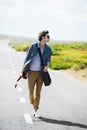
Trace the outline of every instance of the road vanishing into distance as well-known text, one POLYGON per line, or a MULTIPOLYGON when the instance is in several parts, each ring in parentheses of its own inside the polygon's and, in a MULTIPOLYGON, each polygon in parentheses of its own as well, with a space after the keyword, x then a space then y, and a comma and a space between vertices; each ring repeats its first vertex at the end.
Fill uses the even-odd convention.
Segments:
POLYGON ((52 80, 52 84, 46 88, 43 84, 43 86, 41 94, 41 99, 40 104, 39 115, 41 115, 41 118, 36 118, 32 117, 31 111, 31 107, 28 94, 28 87, 27 80, 21 79, 19 83, 17 88, 14 88, 14 86, 18 77, 19 76, 22 69, 23 62, 26 55, 26 53, 24 52, 17 52, 12 49, 8 45, 9 40, 0 40, 0 130, 83 130, 87 129, 87 84, 82 82, 63 72, 59 71, 49 70, 52 80))

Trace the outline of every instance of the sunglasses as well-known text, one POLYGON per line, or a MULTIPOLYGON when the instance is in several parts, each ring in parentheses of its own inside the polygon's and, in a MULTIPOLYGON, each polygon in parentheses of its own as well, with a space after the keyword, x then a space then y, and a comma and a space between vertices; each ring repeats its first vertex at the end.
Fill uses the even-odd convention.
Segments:
POLYGON ((50 36, 48 35, 46 35, 49 40, 50 36))

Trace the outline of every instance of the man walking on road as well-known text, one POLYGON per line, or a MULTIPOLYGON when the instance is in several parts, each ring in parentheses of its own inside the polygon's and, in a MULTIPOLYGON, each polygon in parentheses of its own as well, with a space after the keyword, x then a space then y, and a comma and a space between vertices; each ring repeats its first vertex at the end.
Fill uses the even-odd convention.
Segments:
POLYGON ((48 68, 50 63, 51 53, 52 53, 51 48, 47 45, 47 41, 48 43, 50 39, 49 32, 48 30, 43 30, 45 31, 40 32, 38 38, 39 42, 38 40, 38 43, 36 43, 32 44, 27 53, 27 55, 25 59, 24 64, 31 59, 33 58, 30 57, 34 57, 33 60, 31 60, 31 61, 28 67, 27 66, 28 74, 28 81, 29 95, 30 101, 33 107, 33 113, 32 113, 34 117, 39 117, 39 115, 37 113, 38 108, 39 110, 40 96, 40 95, 43 83, 43 80, 41 76, 41 71, 42 67, 40 57, 37 46, 41 48, 40 49, 43 59, 45 66, 43 70, 44 72, 48 71, 48 68), (36 88, 35 90, 35 86, 36 84, 36 88))

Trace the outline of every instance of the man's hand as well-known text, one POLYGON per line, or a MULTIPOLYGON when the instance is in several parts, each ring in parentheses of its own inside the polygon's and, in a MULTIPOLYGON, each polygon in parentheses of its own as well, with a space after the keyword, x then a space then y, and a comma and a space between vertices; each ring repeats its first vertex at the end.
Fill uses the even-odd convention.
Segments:
POLYGON ((48 66, 45 66, 43 70, 43 72, 47 72, 48 70, 48 66))
POLYGON ((21 74, 22 78, 27 79, 27 72, 23 71, 22 72, 21 74))

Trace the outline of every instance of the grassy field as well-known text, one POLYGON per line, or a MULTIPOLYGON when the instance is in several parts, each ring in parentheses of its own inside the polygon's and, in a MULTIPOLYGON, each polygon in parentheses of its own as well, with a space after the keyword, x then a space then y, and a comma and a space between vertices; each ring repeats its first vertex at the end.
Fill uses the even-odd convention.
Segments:
POLYGON ((63 69, 74 68, 72 69, 77 70, 85 68, 87 65, 87 43, 83 43, 75 42, 74 43, 62 44, 53 44, 49 45, 52 47, 52 52, 53 52, 51 60, 51 64, 50 66, 51 68, 56 70, 56 69, 60 70, 58 69, 63 69))

